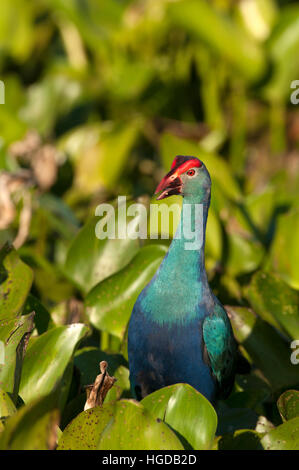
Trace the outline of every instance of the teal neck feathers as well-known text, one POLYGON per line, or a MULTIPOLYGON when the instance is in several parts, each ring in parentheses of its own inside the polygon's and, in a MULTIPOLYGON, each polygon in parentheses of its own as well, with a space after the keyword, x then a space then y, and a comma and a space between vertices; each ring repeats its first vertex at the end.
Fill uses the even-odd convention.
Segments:
POLYGON ((153 279, 146 290, 146 295, 140 299, 144 310, 151 320, 162 324, 185 323, 199 317, 200 313, 199 305, 210 292, 205 267, 205 233, 210 200, 210 191, 196 197, 189 195, 184 196, 180 222, 175 236, 166 255, 153 279))

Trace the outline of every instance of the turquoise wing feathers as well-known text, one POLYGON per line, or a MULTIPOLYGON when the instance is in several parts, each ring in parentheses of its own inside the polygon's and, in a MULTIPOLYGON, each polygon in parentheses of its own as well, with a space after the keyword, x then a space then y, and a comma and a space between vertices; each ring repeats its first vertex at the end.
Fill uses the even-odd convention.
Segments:
POLYGON ((203 337, 206 350, 207 360, 210 365, 214 378, 215 378, 222 396, 220 397, 224 398, 228 396, 233 386, 236 367, 237 344, 234 338, 230 322, 224 309, 221 305, 217 303, 212 314, 206 317, 203 323, 203 337))

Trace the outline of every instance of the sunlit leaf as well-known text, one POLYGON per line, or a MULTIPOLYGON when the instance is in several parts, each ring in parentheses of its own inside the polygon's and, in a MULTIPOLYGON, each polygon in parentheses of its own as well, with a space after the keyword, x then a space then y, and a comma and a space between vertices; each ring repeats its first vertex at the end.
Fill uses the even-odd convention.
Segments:
POLYGON ((269 432, 261 439, 261 443, 265 450, 298 450, 299 446, 299 417, 290 420, 286 422, 275 428, 269 432))
POLYGON ((182 442, 187 443, 192 449, 209 449, 213 441, 217 425, 217 416, 215 411, 209 401, 192 387, 187 384, 178 384, 163 388, 145 397, 141 402, 143 405, 153 416, 162 420, 166 423, 176 432, 179 437, 183 438, 182 442))
POLYGON ((88 333, 88 328, 82 324, 72 324, 72 325, 53 328, 36 338, 34 342, 29 345, 24 361, 19 393, 25 403, 48 394, 54 390, 62 380, 67 367, 73 356, 75 349, 80 341, 88 333))
POLYGON ((103 405, 103 408, 98 407, 85 411, 75 418, 65 429, 59 441, 58 446, 59 450, 75 449, 80 450, 94 449, 103 450, 177 450, 184 449, 179 439, 164 422, 153 417, 141 404, 134 401, 122 400, 113 404, 103 405))

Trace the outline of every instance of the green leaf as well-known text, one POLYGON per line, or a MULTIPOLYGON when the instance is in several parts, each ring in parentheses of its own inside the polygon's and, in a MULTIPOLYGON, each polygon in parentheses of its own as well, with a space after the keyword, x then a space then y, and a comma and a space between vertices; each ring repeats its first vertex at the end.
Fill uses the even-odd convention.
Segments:
POLYGON ((296 209, 279 216, 274 239, 271 246, 270 258, 269 263, 274 271, 276 271, 289 285, 295 289, 299 289, 299 256, 298 239, 297 235, 299 230, 299 211, 296 209))
POLYGON ((217 416, 214 409, 208 400, 188 384, 176 384, 171 386, 165 387, 145 397, 141 402, 144 407, 154 416, 161 419, 173 429, 186 445, 196 450, 209 449, 211 446, 214 438, 217 425, 217 416))
POLYGON ((117 273, 98 284, 91 290, 87 296, 85 301, 86 311, 91 323, 100 330, 106 331, 123 339, 126 326, 129 320, 135 301, 142 290, 149 282, 157 270, 168 249, 162 245, 149 245, 142 248, 130 263, 130 264, 117 273))
POLYGON ((54 390, 56 386, 63 383, 63 377, 67 367, 73 356, 75 349, 80 341, 88 333, 88 328, 82 324, 73 324, 68 326, 61 326, 53 328, 35 339, 33 343, 29 345, 24 361, 19 393, 25 403, 50 393, 54 390))
MULTIPOLYGON (((73 241, 68 252, 65 267, 65 273, 85 294, 99 282, 123 268, 133 257, 137 252, 139 248, 139 240, 127 237, 123 239, 119 238, 112 239, 108 238, 102 239, 98 239, 95 232, 99 218, 93 216, 79 232, 73 241)), ((108 227, 111 220, 114 222, 114 217, 117 217, 118 211, 111 213, 104 217, 104 222, 108 227)), ((137 228, 141 220, 141 216, 137 215, 129 222, 137 228)), ((120 231, 126 228, 123 226, 119 227, 116 219, 115 227, 120 231)))
POLYGON ((277 405, 280 414, 283 421, 287 421, 291 419, 299 417, 299 391, 295 390, 289 390, 285 392, 278 398, 277 405))
POLYGON ((22 407, 11 417, 6 421, 5 428, 0 437, 0 450, 51 450, 55 448, 56 444, 59 420, 59 412, 55 407, 53 397, 46 396, 27 405, 22 407))
POLYGON ((261 443, 265 450, 299 450, 299 417, 290 420, 286 422, 275 428, 269 432, 261 439, 261 443))
POLYGON ((249 286, 246 290, 246 295, 255 312, 262 318, 277 328, 286 333, 293 339, 299 338, 299 294, 277 276, 268 272, 258 271, 252 278, 249 286))
POLYGON ((16 251, 10 246, 7 244, 0 250, 0 272, 1 276, 0 281, 0 319, 5 318, 3 319, 13 318, 20 314, 23 306, 31 287, 33 279, 33 274, 31 269, 24 263, 20 259, 16 251))
POLYGON ((261 371, 266 380, 271 386, 273 390, 277 391, 281 389, 299 384, 298 368, 290 362, 291 350, 281 337, 270 325, 258 317, 250 309, 243 307, 232 307, 226 306, 232 325, 235 337, 246 351, 255 364, 261 371))
POLYGON ((23 359, 30 334, 33 329, 33 325, 34 313, 14 319, 2 319, 0 322, 0 346, 4 344, 3 364, 0 360, 0 388, 13 394, 14 402, 16 400, 18 393, 22 367, 23 359))
POLYGON ((178 450, 183 449, 181 442, 166 424, 159 419, 155 419, 141 404, 134 401, 126 400, 121 400, 113 404, 104 404, 103 407, 97 407, 86 411, 77 416, 65 429, 58 443, 58 450, 65 450, 70 449, 83 450, 89 449, 108 450, 178 450))

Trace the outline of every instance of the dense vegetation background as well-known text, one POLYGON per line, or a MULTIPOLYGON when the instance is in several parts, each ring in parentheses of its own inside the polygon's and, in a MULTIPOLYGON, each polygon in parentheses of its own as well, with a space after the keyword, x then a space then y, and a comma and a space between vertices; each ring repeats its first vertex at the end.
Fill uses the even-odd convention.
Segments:
MULTIPOLYGON (((0 78, 5 84, 5 104, 0 106, 0 322, 0 449, 46 449, 61 448, 138 449, 299 449, 299 371, 294 341, 299 339, 298 291, 299 287, 298 211, 299 191, 299 108, 290 101, 292 81, 299 79, 299 2, 267 0, 177 0, 36 0, 2 0, 0 20, 0 78), (252 363, 251 374, 237 377, 234 390, 229 399, 218 404, 217 413, 203 397, 187 385, 177 385, 157 392, 139 403, 130 401, 126 347, 126 326, 137 295, 154 274, 166 251, 169 240, 98 240, 95 236, 95 206, 104 201, 115 201, 119 194, 148 205, 158 182, 176 154, 196 155, 204 161, 212 176, 212 200, 208 223, 206 262, 211 287, 228 310, 241 353, 252 363), (99 372, 99 361, 107 360, 109 374, 118 379, 105 398, 104 406, 83 412, 87 385, 92 384, 99 372)), ((155 234, 163 232, 163 222, 158 226, 148 226, 155 234)))

